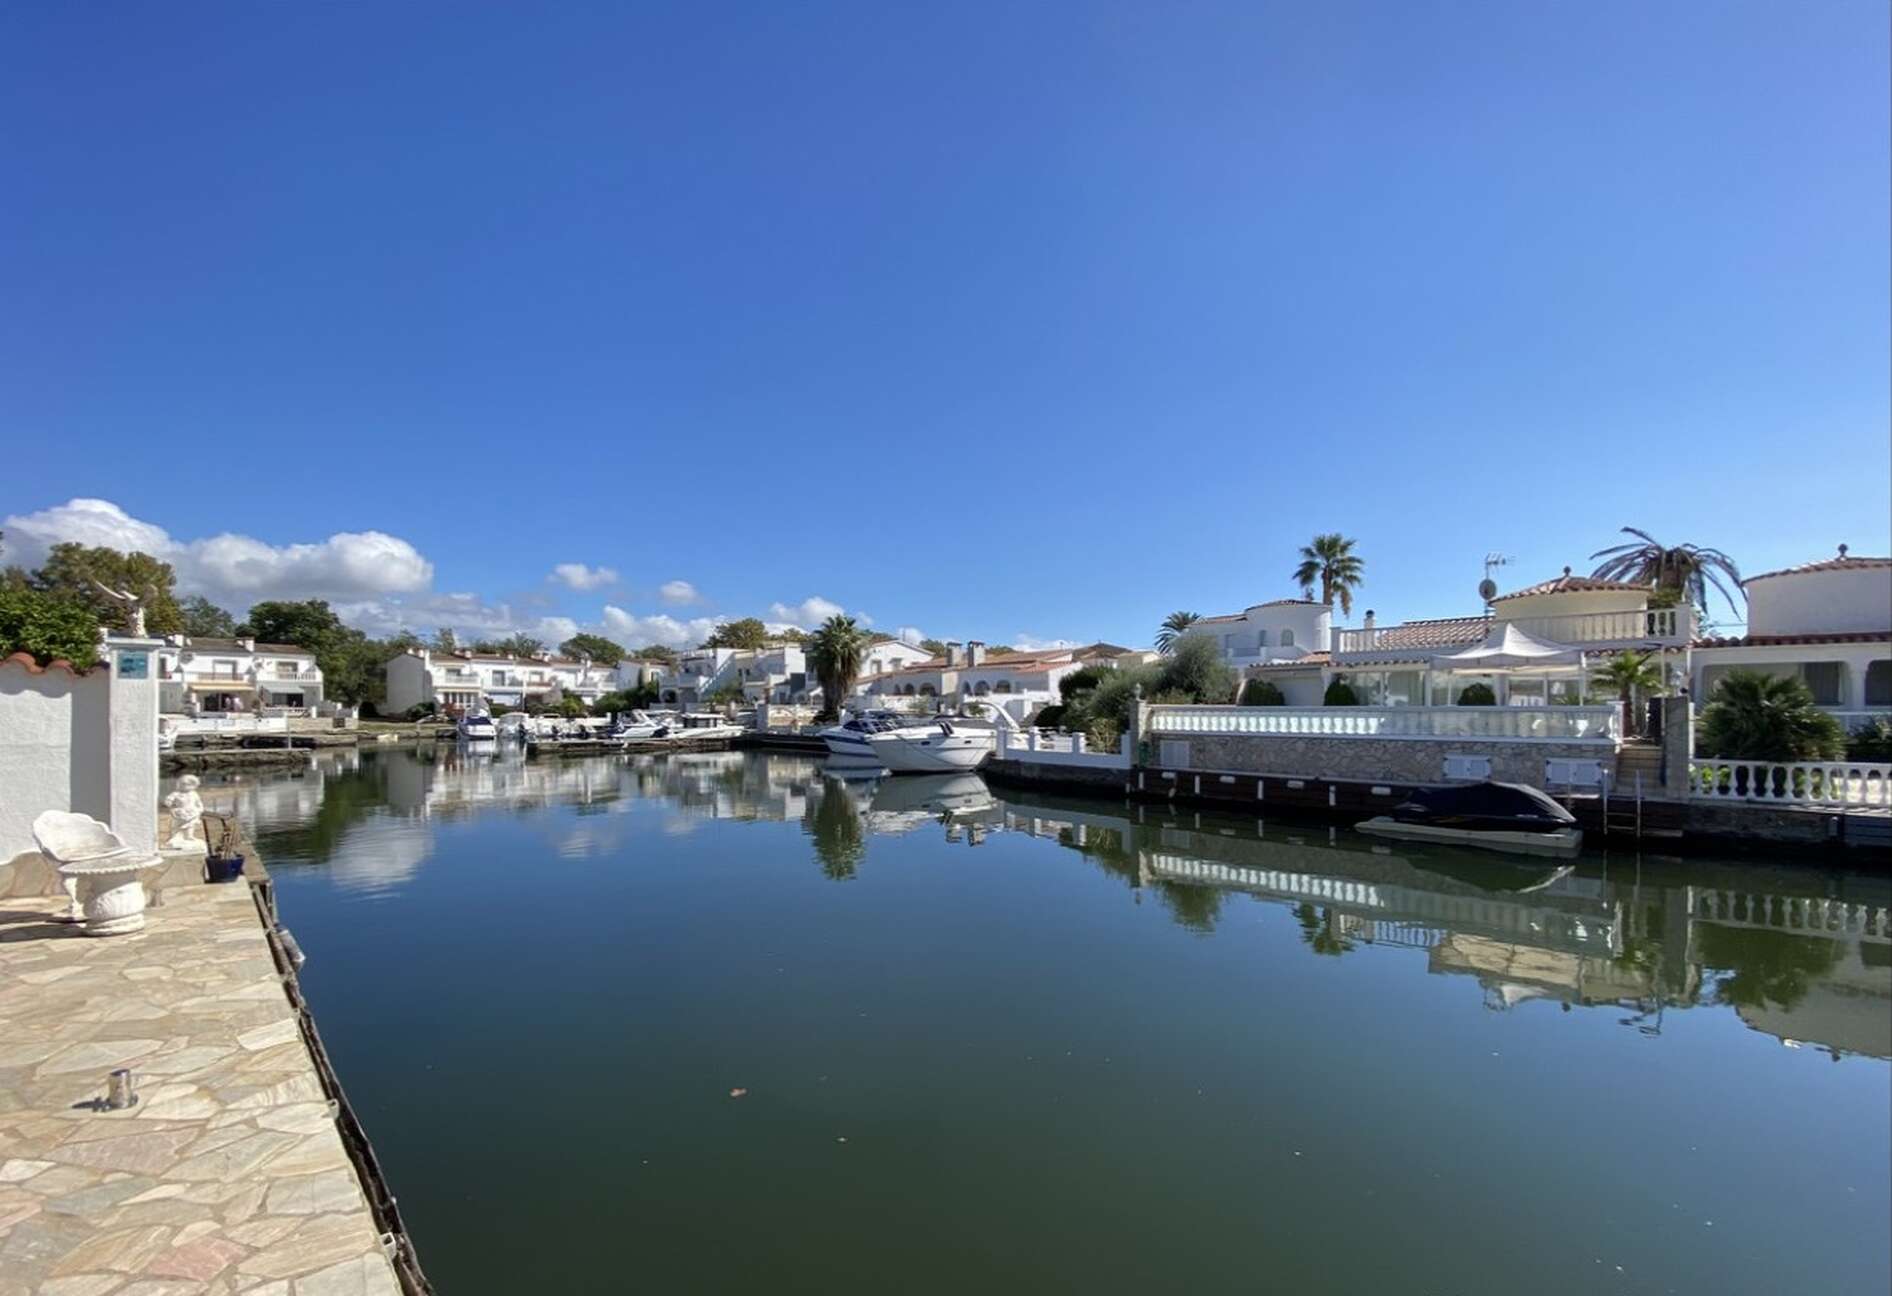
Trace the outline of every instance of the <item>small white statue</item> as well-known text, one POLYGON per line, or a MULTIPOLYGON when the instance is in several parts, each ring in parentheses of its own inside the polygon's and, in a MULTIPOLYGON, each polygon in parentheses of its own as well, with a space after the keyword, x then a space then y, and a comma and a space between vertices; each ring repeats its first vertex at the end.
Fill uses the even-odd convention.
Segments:
POLYGON ((177 789, 164 798, 164 806, 171 814, 173 831, 165 846, 168 851, 207 853, 207 844, 203 831, 204 806, 197 792, 201 780, 196 775, 184 775, 178 782, 177 789))
POLYGON ((128 611, 128 631, 132 637, 143 638, 147 635, 145 619, 144 599, 128 590, 115 590, 94 578, 93 584, 108 597, 125 604, 128 611))

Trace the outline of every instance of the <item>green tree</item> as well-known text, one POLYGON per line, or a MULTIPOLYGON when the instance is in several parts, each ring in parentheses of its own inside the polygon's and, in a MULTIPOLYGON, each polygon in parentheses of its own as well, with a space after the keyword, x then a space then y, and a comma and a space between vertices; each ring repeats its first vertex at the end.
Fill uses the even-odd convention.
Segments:
POLYGON ((1331 605, 1338 599, 1343 615, 1350 614, 1355 591, 1364 583, 1364 561, 1352 552, 1357 541, 1337 533, 1318 534, 1300 551, 1302 560, 1291 577, 1310 598, 1317 583, 1320 587, 1320 602, 1331 605))
POLYGON ((1182 695, 1188 702, 1206 704, 1227 704, 1235 698, 1236 674, 1223 658, 1219 645, 1207 634, 1185 634, 1175 643, 1169 658, 1158 665, 1154 692, 1160 695, 1182 695))
POLYGON ((63 659, 81 671, 97 663, 100 624, 98 618, 88 606, 64 597, 33 589, 0 588, 0 659, 22 650, 42 666, 63 659))
POLYGON ((767 628, 759 618, 750 617, 717 624, 701 646, 707 648, 758 649, 766 645, 770 638, 767 628))
POLYGON ((670 665, 674 665, 678 659, 678 652, 669 646, 658 644, 650 644, 630 650, 628 656, 634 660, 670 665))
POLYGON ((378 707, 385 696, 385 663, 395 652, 385 642, 369 639, 364 633, 344 624, 325 599, 298 601, 264 601, 253 606, 237 632, 262 642, 292 644, 313 653, 324 678, 324 692, 327 699, 349 704, 378 707))
POLYGON ((615 668, 624 659, 625 653, 623 646, 605 637, 589 633, 580 633, 560 644, 560 651, 568 657, 579 658, 589 658, 593 663, 615 668))
POLYGON ((188 636, 227 638, 234 636, 236 623, 232 614, 199 595, 182 599, 178 605, 182 620, 182 633, 188 636))
POLYGON ((1359 706, 1359 698, 1353 686, 1343 677, 1336 677, 1326 688, 1323 697, 1323 706, 1359 706))
POLYGON ((1172 651, 1176 643, 1200 618, 1200 614, 1186 611, 1176 611, 1168 615, 1163 621, 1155 638, 1155 645, 1158 651, 1166 654, 1172 651))
POLYGON ((520 632, 504 638, 495 640, 490 639, 476 641, 472 647, 472 651, 485 654, 530 658, 546 651, 545 642, 524 633, 520 632))
POLYGON ((1592 674, 1591 678, 1607 688, 1614 690, 1623 706, 1626 729, 1631 736, 1641 731, 1638 700, 1661 688, 1663 683, 1661 669, 1652 652, 1623 651, 1615 654, 1605 666, 1592 674))
POLYGON ((89 608, 104 627, 123 633, 131 628, 129 610, 122 601, 108 596, 98 585, 132 593, 142 599, 147 632, 156 636, 181 632, 185 623, 174 593, 175 576, 171 565, 141 552, 126 553, 106 547, 90 547, 68 542, 53 545, 45 562, 32 576, 32 583, 41 590, 89 608))
POLYGON ((454 631, 448 627, 438 627, 429 645, 430 649, 435 652, 446 654, 451 654, 458 651, 459 645, 454 631))
POLYGON ((1686 544, 1668 548, 1638 528, 1622 527, 1622 533, 1637 537, 1634 541, 1597 551, 1590 558, 1601 560, 1593 571, 1593 577, 1647 585, 1672 603, 1686 601, 1706 612, 1711 584, 1739 615, 1739 609, 1723 577, 1745 598, 1739 571, 1733 559, 1721 550, 1686 544))
POLYGON ((1285 706, 1285 699, 1279 688, 1271 681, 1259 678, 1251 678, 1244 684, 1240 697, 1240 705, 1253 707, 1272 706, 1285 706))
POLYGON ((858 677, 868 644, 864 633, 852 618, 838 614, 829 618, 810 638, 808 649, 814 671, 823 691, 822 716, 835 717, 858 677))
POLYGON ((935 638, 923 638, 917 646, 934 658, 942 658, 946 655, 947 647, 945 641, 935 638))
POLYGON ((1775 676, 1752 670, 1732 670, 1718 682, 1701 716, 1697 731, 1697 747, 1702 756, 1721 759, 1790 762, 1836 758, 1845 754, 1846 732, 1832 716, 1819 709, 1805 683, 1793 676, 1775 676))

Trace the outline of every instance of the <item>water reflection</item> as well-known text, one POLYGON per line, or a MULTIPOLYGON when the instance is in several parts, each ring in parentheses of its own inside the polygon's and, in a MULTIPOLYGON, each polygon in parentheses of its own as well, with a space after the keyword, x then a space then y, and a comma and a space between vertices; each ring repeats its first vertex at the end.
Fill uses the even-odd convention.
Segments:
POLYGON ((976 774, 862 780, 833 777, 807 758, 721 752, 532 763, 514 755, 472 756, 445 746, 434 750, 325 753, 305 767, 209 776, 202 794, 212 810, 240 814, 274 866, 325 865, 335 885, 367 895, 394 894, 433 858, 438 823, 497 811, 534 816, 560 856, 611 860, 641 823, 664 833, 692 832, 723 821, 795 824, 823 878, 849 883, 871 872, 878 841, 927 833, 973 848, 1004 834, 1055 843, 1122 884, 1136 903, 1151 897, 1184 929, 1221 940, 1232 905, 1276 906, 1308 952, 1323 959, 1356 958, 1373 949, 1413 951, 1432 975, 1470 978, 1493 1012, 1536 1004, 1614 1008, 1625 1027, 1659 1038, 1668 1012, 1731 1011, 1755 1031, 1832 1054, 1892 1057, 1892 884, 1882 878, 1690 861, 1586 858, 1572 869, 1429 847, 1389 848, 1340 829, 992 792, 976 774))

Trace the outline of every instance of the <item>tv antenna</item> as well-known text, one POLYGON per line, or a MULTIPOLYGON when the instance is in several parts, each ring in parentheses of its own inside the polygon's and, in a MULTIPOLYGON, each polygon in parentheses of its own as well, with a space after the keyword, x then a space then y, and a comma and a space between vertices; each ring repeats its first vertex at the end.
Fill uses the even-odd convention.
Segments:
POLYGON ((1492 575, 1496 568, 1510 564, 1514 558, 1497 551, 1489 551, 1484 558, 1484 576, 1478 587, 1479 595, 1485 603, 1490 604, 1496 598, 1498 587, 1492 575))

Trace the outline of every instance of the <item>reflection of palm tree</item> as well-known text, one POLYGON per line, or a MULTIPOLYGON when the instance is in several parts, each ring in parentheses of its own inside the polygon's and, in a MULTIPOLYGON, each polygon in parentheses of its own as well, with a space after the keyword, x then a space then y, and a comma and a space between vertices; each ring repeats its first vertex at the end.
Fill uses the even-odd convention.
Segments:
POLYGON ((1711 923, 1698 924, 1697 946, 1701 964, 1730 973, 1717 984, 1716 1000, 1729 1005, 1760 1008, 1770 1005, 1789 1010, 1802 1000, 1815 983, 1830 976, 1842 949, 1839 941, 1773 930, 1730 928, 1711 923))
POLYGON ((1303 939, 1317 955, 1339 956, 1354 949, 1353 939, 1337 929, 1338 912, 1329 906, 1317 909, 1310 903, 1302 902, 1295 908, 1295 917, 1302 929, 1303 939))
POLYGON ((859 864, 865 853, 865 832, 853 801, 838 782, 830 782, 816 803, 807 826, 814 843, 815 853, 825 876, 834 881, 846 880, 855 876, 859 864))

